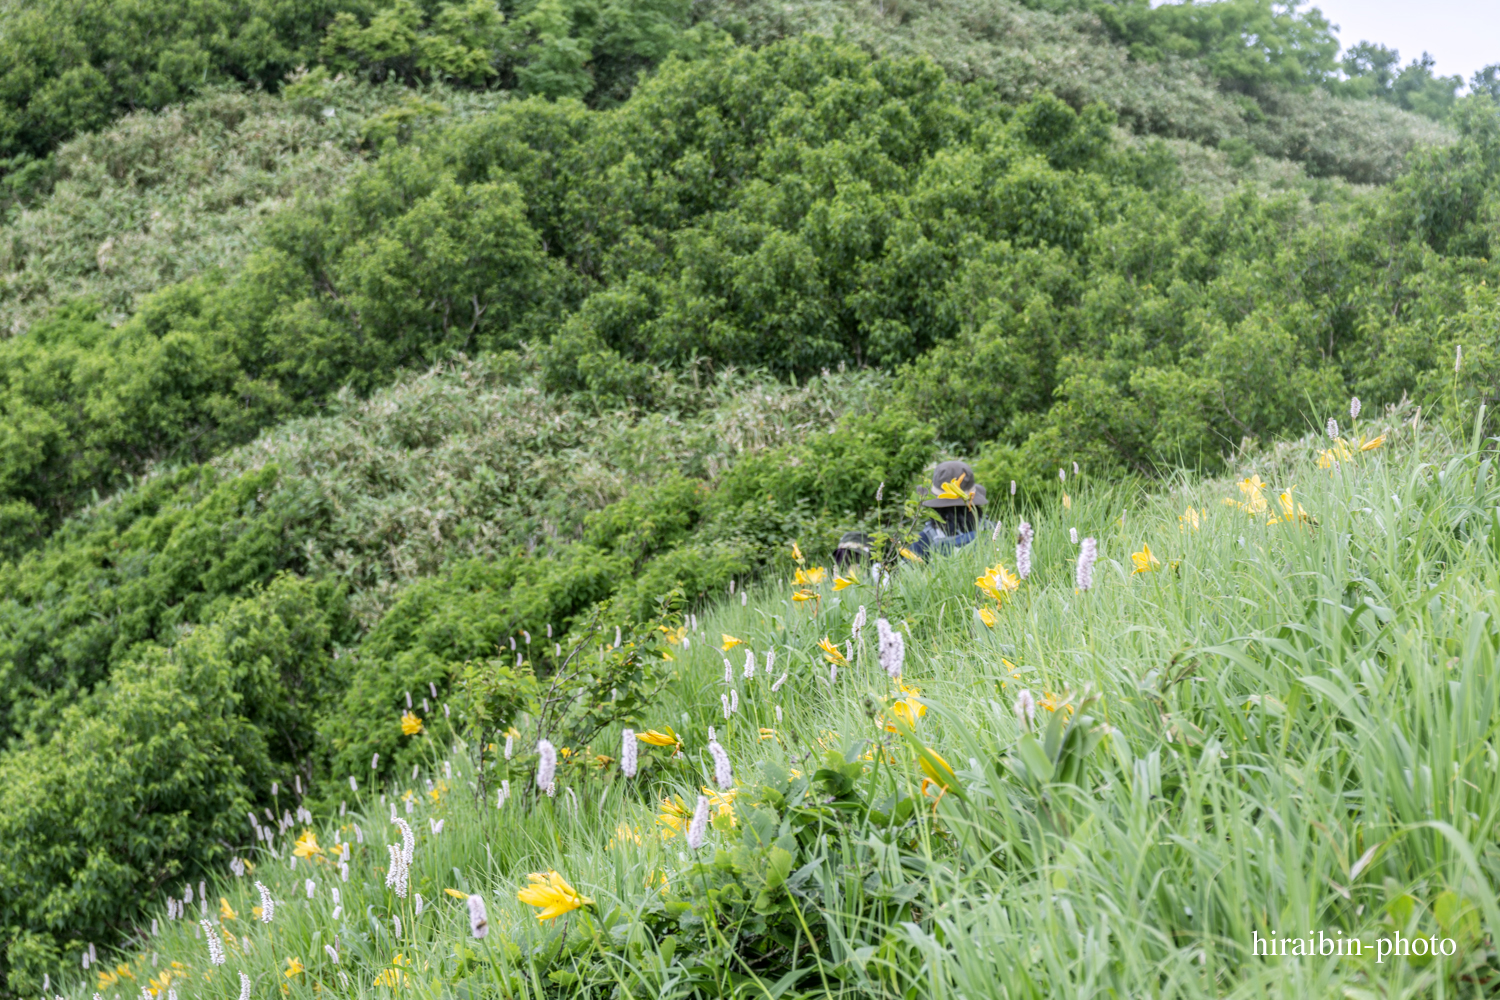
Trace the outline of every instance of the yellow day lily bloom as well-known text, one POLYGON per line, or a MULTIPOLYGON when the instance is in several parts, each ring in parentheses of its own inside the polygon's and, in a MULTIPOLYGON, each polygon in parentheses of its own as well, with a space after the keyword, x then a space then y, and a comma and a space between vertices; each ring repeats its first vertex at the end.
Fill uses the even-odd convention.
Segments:
POLYGON ((1249 514, 1258 514, 1264 512, 1268 505, 1264 495, 1266 485, 1258 474, 1247 478, 1239 483, 1239 489, 1247 498, 1241 505, 1249 514))
POLYGON ((692 818, 692 812, 686 808, 680 797, 662 798, 660 805, 660 812, 657 818, 657 823, 663 827, 662 833, 663 839, 668 839, 684 829, 692 818))
POLYGON ((794 586, 807 586, 820 584, 826 581, 826 569, 822 567, 813 567, 806 570, 799 568, 794 573, 794 586))
POLYGON ((1364 452, 1380 448, 1386 441, 1385 435, 1381 435, 1373 439, 1360 443, 1359 451, 1364 452))
POLYGON ((257 920, 263 919, 263 908, 258 905, 252 906, 252 917, 257 920))
POLYGON ((403 734, 408 735, 415 735, 421 733, 423 729, 423 723, 422 719, 409 711, 401 716, 400 723, 403 734))
POLYGON ((851 586, 859 585, 856 573, 851 568, 848 578, 835 575, 833 588, 836 593, 851 586))
POLYGON ((987 568, 984 575, 975 580, 975 585, 999 604, 1003 603, 1008 594, 1018 589, 1020 581, 1018 577, 1008 572, 1003 563, 998 563, 994 566, 987 568))
POLYGON ((1151 553, 1149 545, 1143 543, 1142 551, 1130 554, 1134 567, 1133 573, 1141 573, 1154 571, 1160 564, 1160 560, 1151 553))
POLYGON ((722 646, 722 650, 727 651, 731 650, 736 647, 743 644, 743 640, 727 634, 721 634, 722 646))
POLYGON ((962 487, 962 477, 960 476, 942 484, 934 498, 963 500, 967 502, 973 497, 973 491, 965 491, 962 487))
POLYGON ((763 741, 769 739, 779 740, 776 730, 764 727, 759 727, 759 739, 763 741))
POLYGON ((1355 452, 1348 443, 1341 439, 1334 442, 1331 447, 1320 452, 1318 462, 1318 468, 1328 469, 1353 458, 1355 452))
POLYGON ((636 737, 639 741, 655 746, 673 746, 678 742, 672 734, 652 730, 642 733, 638 733, 636 737))
POLYGON ((443 892, 457 899, 464 900, 468 899, 468 894, 456 889, 450 888, 445 888, 443 892))
POLYGON ((1072 705, 1060 696, 1044 690, 1041 697, 1037 699, 1037 706, 1054 713, 1060 709, 1066 709, 1068 714, 1072 713, 1072 705))
POLYGON ((664 626, 659 626, 665 637, 669 645, 676 646, 681 644, 682 640, 687 634, 688 630, 686 624, 676 629, 669 629, 664 626))
POLYGON ((230 905, 225 897, 221 897, 220 915, 222 920, 237 920, 237 915, 230 905))
POLYGON ((925 563, 924 559, 912 551, 908 548, 903 547, 899 549, 900 556, 911 561, 921 564, 925 563))
POLYGON ((800 564, 804 561, 804 557, 797 543, 793 541, 792 546, 792 553, 794 561, 800 564))
POLYGON ((324 853, 317 842, 315 832, 308 828, 296 840, 293 853, 298 858, 313 858, 324 853))
POLYGON ((832 664, 842 666, 847 665, 847 660, 842 651, 832 644, 826 635, 819 643, 819 648, 823 651, 825 660, 832 664))
POLYGON ((796 592, 792 595, 792 600, 796 602, 803 602, 811 600, 816 600, 820 597, 816 592, 804 589, 796 592))
POLYGON ((286 978, 290 979, 304 972, 305 968, 299 959, 295 957, 289 957, 286 961, 286 967, 285 973, 286 978))
POLYGON ((1199 530, 1201 522, 1200 516, 1200 512, 1193 507, 1189 506, 1184 513, 1179 518, 1179 530, 1199 530))
POLYGON ((607 849, 612 850, 620 844, 633 843, 639 847, 643 842, 639 832, 625 823, 619 823, 607 845, 607 849))
POLYGON ((1071 511, 1072 505, 1071 496, 1064 492, 1062 500, 1064 508, 1071 511))
POLYGON ((956 780, 956 775, 951 766, 939 755, 928 747, 925 755, 919 756, 919 766, 926 778, 944 790, 949 789, 956 780), (937 762, 937 767, 927 759, 929 755, 937 762))
POLYGON ((577 892, 557 871, 549 869, 546 873, 528 873, 529 884, 518 891, 517 898, 522 902, 540 909, 537 918, 539 922, 551 920, 585 906, 592 905, 593 900, 577 892))
POLYGON ((713 810, 715 819, 723 818, 727 820, 732 827, 735 823, 735 817, 733 809, 733 804, 740 789, 736 788, 721 792, 703 785, 702 793, 708 800, 710 808, 713 810))
POLYGON ((993 628, 997 620, 997 616, 992 608, 982 607, 978 609, 978 614, 982 622, 989 628, 993 628))
MULTIPOLYGON (((894 702, 890 709, 892 715, 901 720, 909 727, 914 728, 921 717, 925 716, 928 708, 916 698, 920 693, 918 689, 902 684, 899 689, 905 697, 894 702)), ((890 732, 898 732, 897 726, 888 722, 885 728, 890 732)))

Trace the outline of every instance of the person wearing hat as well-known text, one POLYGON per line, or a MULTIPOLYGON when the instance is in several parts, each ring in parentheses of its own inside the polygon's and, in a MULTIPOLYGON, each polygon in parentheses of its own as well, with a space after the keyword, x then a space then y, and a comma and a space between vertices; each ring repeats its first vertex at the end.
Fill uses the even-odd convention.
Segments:
POLYGON ((938 463, 934 470, 929 496, 921 501, 923 506, 933 509, 941 518, 941 522, 929 521, 922 529, 911 548, 919 556, 925 557, 929 551, 942 551, 960 547, 973 541, 982 522, 982 509, 987 502, 985 486, 976 484, 972 468, 961 460, 938 463))

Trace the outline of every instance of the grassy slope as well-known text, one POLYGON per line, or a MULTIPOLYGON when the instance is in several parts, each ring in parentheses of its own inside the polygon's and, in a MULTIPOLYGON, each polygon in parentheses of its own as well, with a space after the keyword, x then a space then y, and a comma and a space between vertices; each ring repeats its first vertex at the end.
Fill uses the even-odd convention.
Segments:
MULTIPOLYGON (((1492 887, 1500 862, 1488 836, 1500 814, 1500 775, 1494 767, 1496 620, 1500 620, 1500 491, 1492 466, 1432 432, 1392 424, 1387 446, 1327 472, 1313 466, 1318 440, 1286 446, 1246 470, 1294 493, 1318 524, 1267 524, 1219 502, 1241 494, 1228 482, 1181 483, 1167 494, 1141 498, 1103 484, 1077 483, 1072 510, 1033 511, 1036 568, 990 630, 976 623, 974 578, 996 559, 1013 564, 1010 536, 1019 517, 996 504, 1003 537, 897 574, 881 603, 910 629, 906 674, 930 705, 919 735, 956 765, 964 792, 918 814, 920 851, 940 863, 926 888, 921 926, 857 928, 834 907, 821 914, 847 955, 892 936, 918 996, 1137 995, 1152 982, 1163 996, 1334 994, 1379 986, 1385 996, 1443 995, 1421 967, 1356 959, 1246 963, 1242 952, 1252 931, 1390 934, 1390 912, 1410 919, 1403 929, 1437 933, 1434 912, 1457 939, 1500 920, 1492 887), (1096 750, 1083 786, 1053 785, 1047 795, 1072 828, 1067 838, 1005 835, 998 800, 1023 784, 996 765, 1022 734, 1010 707, 1019 688, 1077 696, 1088 685, 1103 695, 1095 712, 1116 729, 1096 750), (1069 527, 1101 539, 1094 591, 1075 592, 1069 527), (1011 844, 986 865, 950 866, 954 851, 986 836, 1011 844), (1135 576, 1129 554, 1148 542, 1162 569, 1135 576), (1200 531, 1183 530, 1178 517, 1189 504, 1206 512, 1200 531)), ((239 916, 221 924, 243 942, 211 979, 196 924, 170 922, 123 958, 139 981, 102 986, 106 1000, 135 997, 151 971, 183 963, 180 997, 235 996, 242 968, 265 996, 279 983, 310 997, 318 980, 341 994, 385 995, 372 981, 398 956, 418 994, 470 996, 469 986, 528 996, 556 987, 525 957, 558 933, 588 934, 580 918, 539 925, 514 895, 526 872, 555 866, 606 909, 628 914, 646 903, 652 872, 675 881, 686 867, 681 840, 654 836, 652 801, 682 786, 641 789, 617 780, 580 786, 581 809, 566 789, 528 813, 474 806, 470 764, 453 752, 453 790, 434 807, 416 779, 387 792, 416 791, 414 888, 428 903, 423 916, 382 888, 387 838, 398 836, 373 788, 351 796, 351 815, 318 822, 320 843, 357 839, 347 883, 320 865, 311 900, 303 888, 309 865, 260 853, 254 875, 213 884, 239 916), (493 932, 477 945, 449 888, 486 893, 493 932), (269 926, 249 920, 257 877, 283 902, 269 926), (331 886, 343 892, 341 919, 334 919, 331 886), (307 971, 287 979, 290 956, 307 971)), ((869 585, 826 596, 816 621, 770 579, 740 600, 702 611, 698 635, 648 726, 674 725, 706 775, 706 727, 717 723, 743 783, 756 781, 755 760, 793 758, 817 740, 834 747, 876 735, 861 701, 889 690, 868 640, 831 690, 815 640, 847 638, 851 606, 877 602, 869 585), (722 669, 716 638, 727 631, 760 653, 774 649, 792 677, 775 697, 765 675, 739 681, 741 712, 727 725, 719 715, 722 669), (757 738, 782 706, 781 742, 757 738)), ((895 764, 866 778, 921 794, 911 751, 892 741, 895 764)), ((650 991, 673 996, 673 975, 648 946, 634 964, 650 991)), ((874 981, 855 974, 848 995, 882 995, 874 981)), ((95 985, 70 979, 67 997, 85 998, 95 985)))

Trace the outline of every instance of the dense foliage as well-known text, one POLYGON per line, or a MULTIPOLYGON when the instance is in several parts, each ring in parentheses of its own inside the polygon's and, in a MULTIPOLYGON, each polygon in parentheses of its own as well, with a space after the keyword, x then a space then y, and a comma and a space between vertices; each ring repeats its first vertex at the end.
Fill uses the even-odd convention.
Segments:
MULTIPOLYGON (((649 365, 750 366, 803 377, 833 365, 907 366, 901 392, 947 441, 968 449, 993 440, 1014 452, 1012 478, 1034 483, 1064 459, 1148 469, 1162 463, 1211 464, 1246 437, 1264 440, 1300 426, 1300 413, 1359 391, 1384 402, 1421 389, 1407 376, 1440 370, 1461 337, 1433 308, 1478 294, 1491 273, 1490 213, 1500 154, 1495 105, 1480 97, 1465 102, 1457 145, 1425 156, 1381 198, 1312 209, 1295 195, 1266 200, 1247 193, 1217 206, 1175 189, 1165 151, 1134 152, 1110 142, 1110 113, 1094 105, 1079 113, 1047 95, 1012 110, 977 85, 956 86, 925 60, 878 60, 822 40, 800 40, 670 64, 617 109, 596 112, 574 103, 512 102, 423 144, 394 147, 335 196, 307 201, 265 225, 264 245, 233 279, 205 277, 157 292, 116 329, 68 309, 0 347, 0 407, 7 419, 0 477, 8 523, 40 533, 96 491, 111 490, 153 461, 202 459, 280 419, 309 412, 342 385, 363 391, 453 353, 539 347, 551 389, 586 392, 596 405, 649 404, 649 365), (1394 378, 1383 342, 1401 339, 1405 368, 1394 378)), ((1482 388, 1483 362, 1463 379, 1482 388)))

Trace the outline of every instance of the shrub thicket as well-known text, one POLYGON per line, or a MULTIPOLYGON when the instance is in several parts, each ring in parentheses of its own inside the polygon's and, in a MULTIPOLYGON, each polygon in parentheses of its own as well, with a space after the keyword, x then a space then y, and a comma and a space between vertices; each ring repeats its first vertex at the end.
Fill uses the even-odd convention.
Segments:
POLYGON ((1373 344, 1400 328, 1414 372, 1438 371, 1457 344, 1455 329, 1424 303, 1462 301, 1489 278, 1497 156, 1495 104, 1475 96, 1459 114, 1460 142, 1415 158, 1413 171, 1376 198, 1312 208, 1296 195, 1264 200, 1248 192, 1217 206, 1172 188, 1166 154, 1125 150, 1110 142, 1108 111, 1092 106, 1080 114, 1048 95, 1011 110, 978 86, 955 86, 926 60, 877 60, 829 42, 805 39, 669 65, 613 111, 536 100, 506 105, 423 144, 393 149, 339 194, 281 213, 238 278, 204 279, 157 293, 116 330, 67 312, 33 336, 1 345, 0 401, 11 429, 0 478, 13 522, 51 524, 94 490, 108 490, 152 461, 201 459, 277 420, 309 411, 343 384, 363 391, 453 353, 540 345, 551 389, 588 393, 596 405, 651 404, 649 365, 738 365, 804 376, 841 363, 907 369, 902 392, 947 440, 967 449, 991 440, 1015 451, 1013 478, 1037 483, 1048 465, 1074 459, 1144 470, 1166 463, 1211 466, 1247 437, 1265 440, 1301 425, 1302 413, 1356 392, 1400 395, 1373 344))

